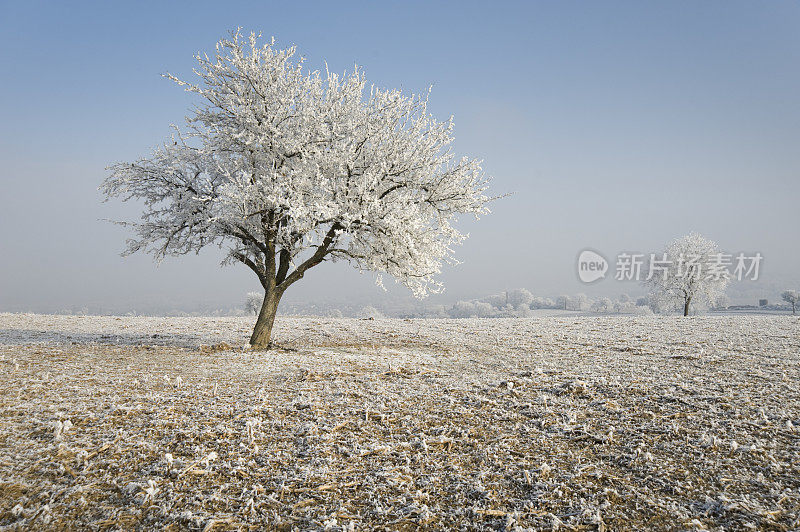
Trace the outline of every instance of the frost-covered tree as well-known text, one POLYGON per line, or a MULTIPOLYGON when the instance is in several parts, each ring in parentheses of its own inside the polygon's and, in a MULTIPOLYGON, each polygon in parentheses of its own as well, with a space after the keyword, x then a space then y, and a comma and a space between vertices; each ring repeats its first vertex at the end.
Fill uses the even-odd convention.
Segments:
POLYGON ((729 273, 722 267, 724 260, 717 244, 697 233, 693 232, 683 237, 676 239, 667 246, 661 255, 656 255, 650 265, 648 278, 645 282, 651 289, 651 305, 660 310, 680 308, 684 316, 688 316, 692 305, 712 305, 722 294, 729 280, 729 273))
POLYGON ((476 310, 474 304, 470 302, 466 301, 457 301, 451 308, 449 312, 450 316, 454 318, 466 318, 476 315, 476 310))
POLYGON ((483 298, 482 297, 482 301, 489 304, 497 309, 501 309, 507 305, 508 297, 507 291, 502 293, 490 295, 483 298))
POLYGON ((796 309, 800 301, 800 293, 794 290, 785 290, 781 295, 782 299, 791 305, 793 315, 796 314, 796 309))
POLYGON ((145 159, 113 165, 101 188, 107 198, 142 200, 144 212, 126 252, 151 251, 159 260, 168 255, 183 255, 215 243, 228 251, 224 263, 242 263, 255 273, 265 293, 250 343, 256 347, 268 347, 279 302, 286 289, 323 261, 345 260, 362 269, 390 275, 421 297, 441 289, 435 278, 444 263, 454 263, 453 248, 467 237, 453 226, 459 214, 479 216, 488 212, 487 182, 478 160, 456 159, 451 151, 453 120, 438 121, 428 112, 427 97, 368 87, 360 69, 345 75, 307 70, 294 48, 277 49, 273 42, 261 45, 256 34, 245 37, 238 31, 217 44, 214 55, 197 55, 196 82, 166 75, 202 101, 188 118, 186 128, 145 159))
POLYGON ((495 307, 486 302, 478 301, 474 303, 475 315, 482 318, 487 318, 495 316, 496 312, 495 307))
POLYGON ((722 293, 717 297, 715 301, 713 301, 712 308, 719 310, 725 310, 730 304, 730 300, 727 294, 722 293))
POLYGON ((529 306, 533 300, 533 296, 531 292, 524 288, 520 289, 517 289, 507 292, 507 296, 508 304, 516 308, 522 305, 529 306))
POLYGON ((528 317, 532 315, 531 309, 529 304, 519 303, 515 308, 514 314, 518 317, 528 317))
POLYGON ((259 292, 249 292, 246 297, 245 304, 245 309, 246 311, 255 315, 259 313, 263 299, 263 294, 259 292))
POLYGON ((631 297, 627 294, 624 293, 619 296, 617 300, 613 302, 613 311, 617 313, 631 313, 635 311, 636 304, 631 297))
POLYGON ((530 305, 530 309, 536 309, 553 308, 557 305, 552 299, 548 298, 538 297, 534 297, 534 298, 530 305))
POLYGON ((592 311, 597 312, 601 312, 606 313, 611 312, 615 309, 614 302, 610 298, 606 297, 601 297, 593 302, 590 307, 592 311))

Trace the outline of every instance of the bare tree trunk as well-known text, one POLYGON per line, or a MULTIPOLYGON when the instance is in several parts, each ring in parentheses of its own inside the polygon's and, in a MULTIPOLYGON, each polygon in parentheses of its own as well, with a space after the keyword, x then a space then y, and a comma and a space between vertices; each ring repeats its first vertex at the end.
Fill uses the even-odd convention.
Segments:
POLYGON ((688 316, 689 314, 689 310, 691 298, 687 298, 686 300, 685 298, 684 311, 683 316, 688 316))
POLYGON ((252 334, 250 340, 250 345, 254 348, 269 348, 271 345, 271 334, 281 295, 281 293, 274 289, 272 290, 266 290, 263 302, 252 334))

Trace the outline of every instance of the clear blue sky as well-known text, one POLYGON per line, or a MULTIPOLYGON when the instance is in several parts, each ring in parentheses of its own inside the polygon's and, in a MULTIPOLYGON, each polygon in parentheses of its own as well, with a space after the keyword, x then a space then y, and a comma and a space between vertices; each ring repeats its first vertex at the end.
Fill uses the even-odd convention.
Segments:
MULTIPOLYGON (((515 192, 494 206, 494 215, 468 227, 472 236, 458 252, 463 264, 444 273, 449 299, 472 297, 522 285, 542 296, 582 291, 613 294, 637 289, 607 280, 589 290, 577 282, 573 266, 577 252, 588 246, 612 256, 622 250, 656 251, 674 237, 696 229, 730 251, 760 251, 764 256, 764 273, 774 288, 799 282, 800 249, 800 3, 793 1, 725 1, 681 2, 266 2, 1 2, 0 7, 0 118, 0 310, 54 310, 73 307, 145 310, 154 304, 186 308, 202 303, 231 307, 258 284, 244 268, 218 268, 219 253, 167 260, 157 268, 147 256, 119 258, 126 232, 99 219, 136 217, 136 207, 102 203, 96 189, 110 163, 142 156, 169 134, 169 123, 180 123, 193 100, 159 75, 167 70, 188 77, 194 52, 212 49, 218 39, 237 26, 275 36, 278 45, 295 44, 316 68, 326 59, 332 70, 345 70, 357 62, 376 85, 420 91, 433 84, 432 111, 441 118, 455 115, 457 151, 484 159, 497 193, 515 192)), ((340 266, 322 265, 286 296, 295 300, 382 297, 369 277, 340 266)))

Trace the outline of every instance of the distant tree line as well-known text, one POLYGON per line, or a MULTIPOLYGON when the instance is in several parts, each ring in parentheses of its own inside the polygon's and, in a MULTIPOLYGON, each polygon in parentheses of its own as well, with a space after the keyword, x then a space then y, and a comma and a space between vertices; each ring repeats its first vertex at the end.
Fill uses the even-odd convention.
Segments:
POLYGON ((480 317, 525 317, 534 315, 535 311, 543 309, 578 311, 587 311, 613 314, 652 314, 650 298, 644 297, 635 300, 626 294, 621 295, 616 299, 605 297, 593 299, 582 293, 570 296, 562 295, 554 298, 535 296, 525 288, 507 291, 472 301, 459 301, 441 313, 448 317, 457 318, 480 317))

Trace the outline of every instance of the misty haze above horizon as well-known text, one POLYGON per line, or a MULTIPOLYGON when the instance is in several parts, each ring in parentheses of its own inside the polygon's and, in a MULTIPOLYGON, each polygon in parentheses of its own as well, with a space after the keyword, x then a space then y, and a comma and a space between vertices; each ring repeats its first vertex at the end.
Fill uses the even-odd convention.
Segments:
MULTIPOLYGON (((176 4, 162 5, 2 3, 0 19, 5 51, 0 60, 4 83, 0 84, 0 311, 164 312, 240 308, 247 292, 261 289, 253 273, 241 266, 219 267, 222 254, 217 248, 155 264, 150 255, 120 256, 131 230, 102 220, 138 220, 140 205, 103 201, 97 189, 111 163, 138 159, 167 138, 197 100, 160 76, 168 71, 190 79, 194 53, 212 51, 216 41, 238 26, 275 37, 277 47, 296 45, 311 67, 343 72, 357 63, 374 85, 423 93, 431 84, 430 110, 439 120, 454 115, 456 153, 483 159, 493 195, 514 193, 493 203, 491 216, 460 224, 472 236, 455 252, 462 265, 443 270, 446 293, 430 297, 423 305, 451 304, 523 287, 540 297, 585 293, 592 297, 644 294, 639 283, 614 281, 613 260, 620 252, 657 253, 670 241, 694 230, 715 241, 726 253, 762 253, 761 281, 734 283, 727 292, 732 303, 756 303, 762 297, 777 303, 782 289, 800 289, 798 230, 800 215, 800 3, 711 1, 644 4, 638 2, 584 3, 427 4, 423 3, 301 6, 193 3, 191 11, 176 4), (576 255, 586 248, 600 251, 612 264, 607 278, 589 286, 576 276, 576 255)), ((347 264, 322 264, 286 292, 286 306, 416 306, 409 291, 386 278, 387 293, 376 287, 374 274, 361 274, 347 264)))

